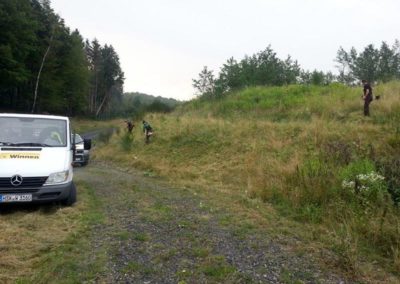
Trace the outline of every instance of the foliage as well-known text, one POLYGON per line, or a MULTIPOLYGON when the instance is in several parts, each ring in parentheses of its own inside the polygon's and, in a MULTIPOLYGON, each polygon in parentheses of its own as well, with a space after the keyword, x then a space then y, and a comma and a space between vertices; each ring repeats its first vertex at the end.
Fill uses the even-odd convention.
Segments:
POLYGON ((96 40, 93 40, 91 44, 86 40, 85 48, 87 59, 91 73, 89 103, 89 112, 97 118, 101 112, 106 112, 110 113, 112 109, 112 105, 120 105, 122 100, 124 76, 124 74, 121 69, 118 55, 112 46, 107 44, 102 48, 96 40))
POLYGON ((370 82, 386 82, 400 78, 400 44, 397 39, 391 48, 386 42, 382 42, 380 49, 376 49, 371 43, 359 54, 354 47, 348 52, 341 47, 338 51, 335 59, 339 73, 336 77, 332 72, 326 72, 315 70, 311 72, 306 70, 302 70, 298 62, 289 56, 284 60, 280 60, 269 45, 266 49, 251 56, 245 56, 242 60, 238 61, 232 57, 227 60, 222 66, 218 75, 214 75, 212 70, 205 66, 199 75, 198 79, 193 79, 193 86, 196 90, 198 95, 200 95, 207 99, 218 98, 225 94, 249 87, 258 86, 280 86, 294 84, 319 85, 328 85, 336 81, 349 85, 354 85, 360 80, 364 79, 370 82))
POLYGON ((275 86, 279 86, 296 83, 300 72, 300 68, 297 61, 292 60, 289 55, 284 61, 279 58, 269 45, 265 50, 259 52, 251 56, 246 56, 238 63, 233 57, 229 58, 222 68, 218 76, 214 76, 213 71, 209 70, 206 65, 199 75, 199 79, 193 79, 193 86, 198 92, 198 94, 208 98, 217 98, 230 91, 237 90, 249 86, 271 85, 275 86))
POLYGON ((79 114, 88 113, 97 115, 111 108, 110 104, 118 102, 114 99, 122 95, 123 73, 120 68, 118 56, 112 46, 106 46, 102 47, 97 43, 93 50, 83 43, 83 39, 78 30, 71 31, 60 17, 51 8, 50 1, 44 0, 5 0, 0 2, 0 76, 0 110, 4 111, 25 112, 43 112, 60 114, 72 116, 79 114), (36 85, 38 86, 37 99, 36 98, 36 85))
POLYGON ((193 82, 193 87, 198 90, 199 94, 206 96, 211 96, 214 94, 215 90, 215 79, 213 73, 213 71, 208 70, 208 66, 204 66, 203 70, 200 72, 198 80, 194 79, 192 80, 193 82))
POLYGON ((149 112, 160 113, 167 113, 172 111, 181 103, 175 99, 169 98, 157 97, 137 92, 133 93, 125 93, 122 97, 122 102, 117 106, 119 107, 114 109, 113 113, 118 116, 129 117, 135 119, 141 119, 145 114, 149 112))
POLYGON ((345 51, 342 47, 338 50, 336 58, 337 66, 339 70, 338 80, 343 83, 350 84, 354 84, 358 80, 364 79, 370 82, 388 82, 388 81, 400 78, 400 43, 397 39, 391 48, 386 42, 382 42, 380 49, 375 48, 372 44, 367 45, 362 52, 358 53, 355 48, 351 48, 349 52, 345 51))

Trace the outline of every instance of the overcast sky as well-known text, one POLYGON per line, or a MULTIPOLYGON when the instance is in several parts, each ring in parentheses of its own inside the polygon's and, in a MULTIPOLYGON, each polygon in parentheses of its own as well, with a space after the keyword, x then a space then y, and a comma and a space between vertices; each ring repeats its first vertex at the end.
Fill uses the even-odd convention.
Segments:
POLYGON ((125 76, 125 91, 130 92, 136 91, 184 100, 193 98, 192 78, 196 78, 201 69, 206 65, 218 73, 219 67, 231 56, 240 59, 246 54, 250 55, 264 49, 270 44, 282 60, 290 54, 303 68, 311 70, 336 71, 334 59, 340 46, 348 50, 353 46, 360 50, 370 43, 380 46, 381 42, 385 41, 392 45, 395 39, 400 39, 400 0, 394 0, 195 0, 52 0, 52 7, 65 21, 67 26, 73 29, 77 28, 85 38, 97 38, 101 44, 112 44, 118 53, 125 76))

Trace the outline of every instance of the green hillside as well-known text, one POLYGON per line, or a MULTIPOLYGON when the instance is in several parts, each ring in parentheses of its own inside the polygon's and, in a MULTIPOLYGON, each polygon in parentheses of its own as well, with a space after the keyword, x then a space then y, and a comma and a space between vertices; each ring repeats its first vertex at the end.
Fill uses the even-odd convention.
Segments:
POLYGON ((320 86, 255 87, 229 94, 218 100, 205 100, 200 98, 182 105, 171 114, 153 114, 145 118, 154 126, 155 132, 152 143, 145 145, 139 131, 130 137, 122 130, 112 137, 108 146, 97 149, 97 158, 110 160, 127 167, 137 167, 147 170, 152 174, 166 177, 178 184, 202 190, 203 194, 213 198, 235 210, 248 210, 258 200, 266 205, 271 204, 280 218, 287 218, 295 222, 290 232, 307 240, 318 243, 333 252, 337 261, 334 265, 349 273, 363 277, 385 277, 381 273, 393 273, 398 276, 400 269, 400 225, 398 204, 400 200, 400 82, 392 82, 374 87, 374 93, 382 98, 371 103, 371 117, 364 117, 362 111, 361 88, 352 88, 340 85, 320 86))

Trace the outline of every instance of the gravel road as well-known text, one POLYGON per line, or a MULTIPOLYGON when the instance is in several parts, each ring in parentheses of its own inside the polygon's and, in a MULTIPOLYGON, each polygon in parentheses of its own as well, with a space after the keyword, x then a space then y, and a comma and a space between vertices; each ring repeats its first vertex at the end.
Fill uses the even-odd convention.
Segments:
POLYGON ((207 202, 188 189, 175 188, 161 179, 139 171, 118 169, 106 164, 93 163, 87 167, 76 169, 75 175, 77 182, 84 182, 95 190, 96 194, 103 202, 107 222, 95 228, 93 244, 93 250, 106 247, 108 262, 106 272, 97 279, 99 283, 346 283, 342 279, 332 274, 324 272, 305 255, 301 256, 295 255, 265 235, 235 231, 235 224, 224 225, 221 221, 226 219, 229 214, 208 206, 207 202))

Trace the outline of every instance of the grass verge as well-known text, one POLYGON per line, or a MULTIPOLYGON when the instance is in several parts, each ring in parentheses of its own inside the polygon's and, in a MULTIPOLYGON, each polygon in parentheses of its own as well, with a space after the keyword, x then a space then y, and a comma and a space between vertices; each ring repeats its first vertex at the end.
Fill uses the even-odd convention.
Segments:
POLYGON ((15 206, 3 208, 0 217, 0 225, 2 229, 0 235, 1 250, 2 256, 0 260, 0 283, 80 283, 86 281, 95 280, 97 275, 103 271, 105 259, 100 252, 92 253, 90 244, 92 230, 92 226, 103 221, 100 202, 96 197, 92 189, 84 184, 77 184, 79 201, 72 207, 62 207, 58 205, 43 205, 15 206), (94 258, 89 261, 90 257, 94 258))

